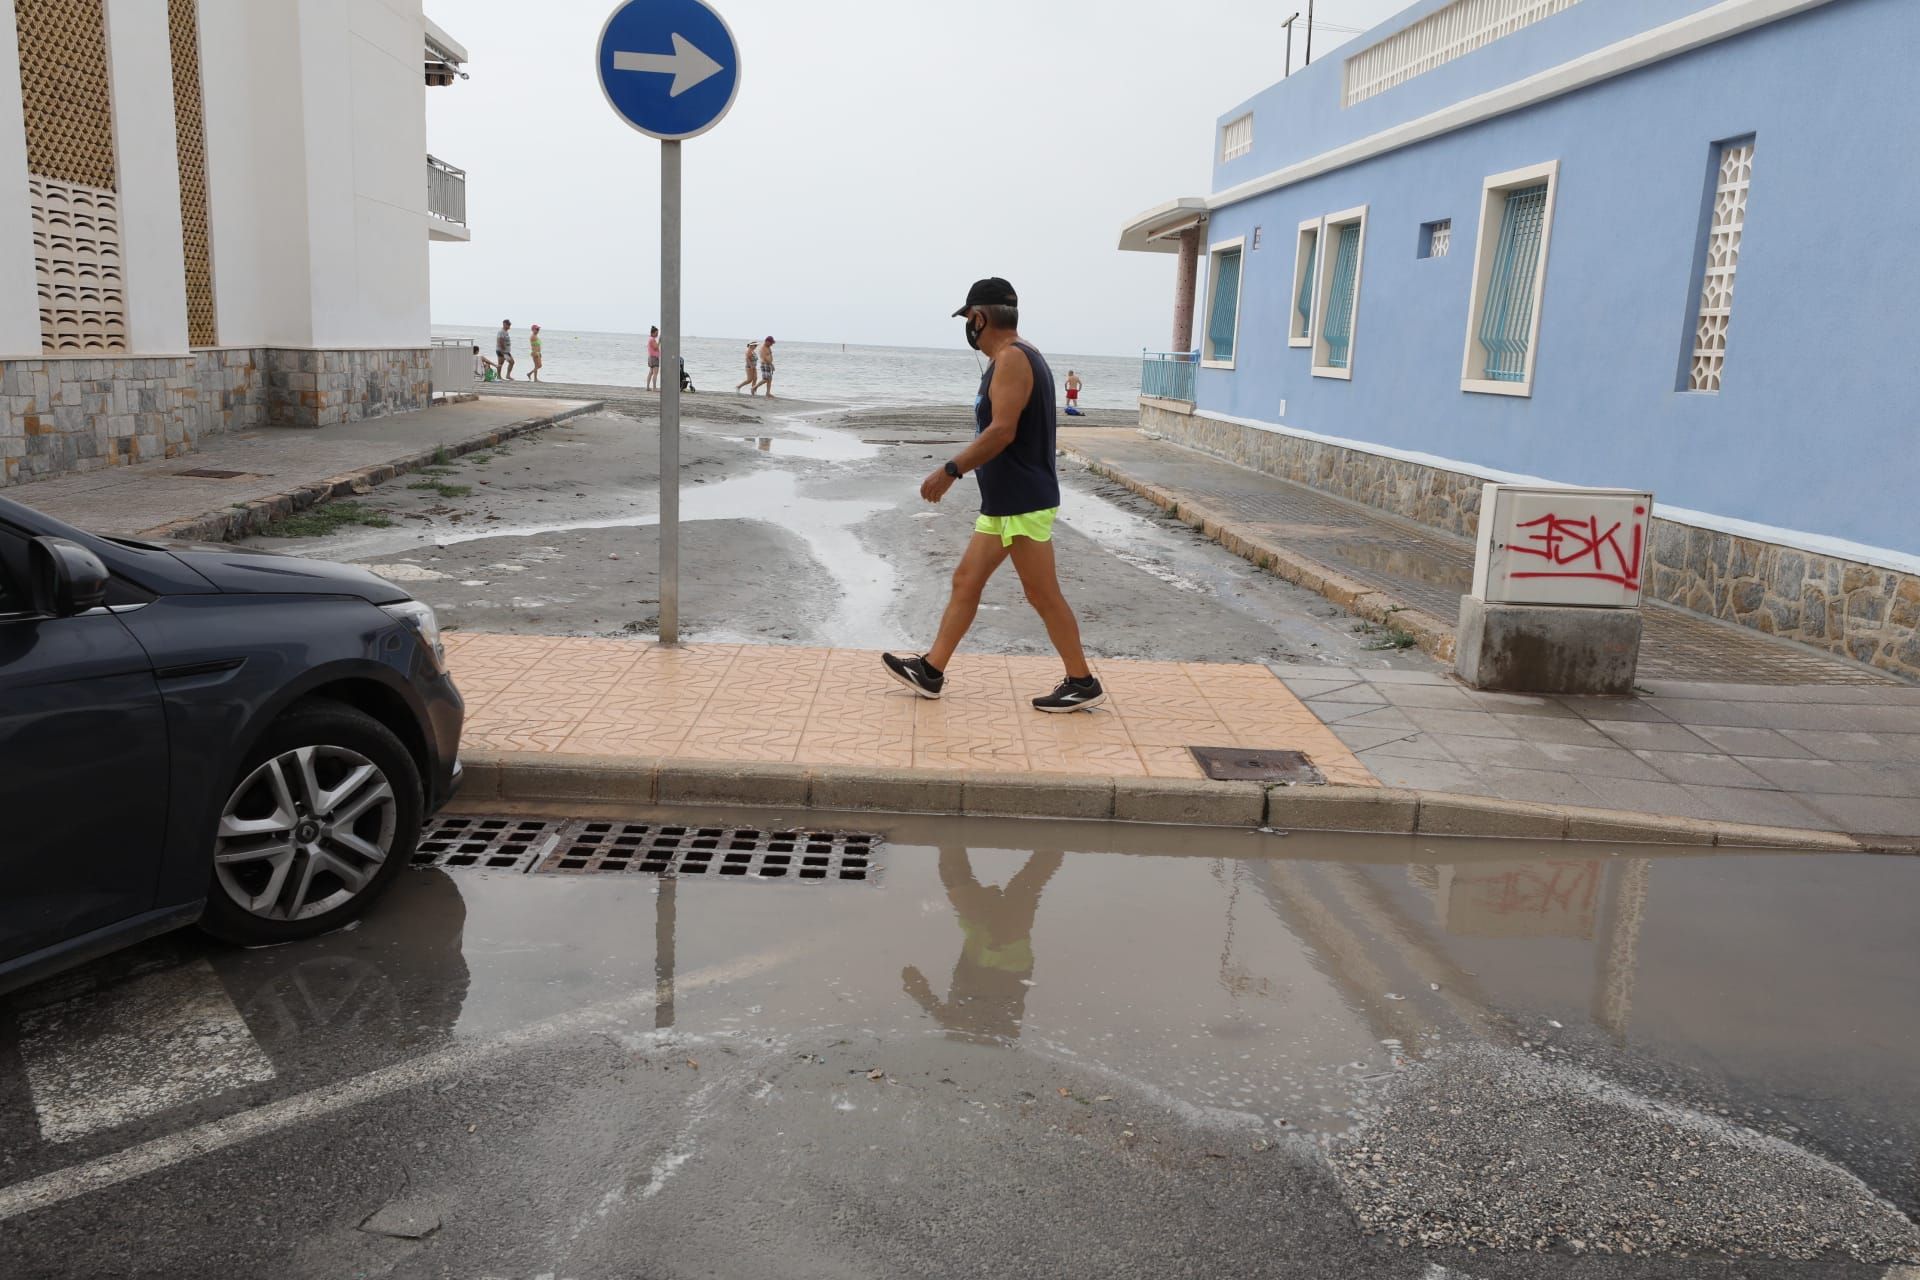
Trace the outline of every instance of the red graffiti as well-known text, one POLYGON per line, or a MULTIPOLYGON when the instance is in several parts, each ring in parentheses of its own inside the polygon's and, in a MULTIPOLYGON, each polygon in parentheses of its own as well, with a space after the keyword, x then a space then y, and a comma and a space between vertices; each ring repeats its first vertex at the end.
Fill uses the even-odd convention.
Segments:
POLYGON ((1624 522, 1617 521, 1603 531, 1598 517, 1573 518, 1550 514, 1514 526, 1519 530, 1536 530, 1523 541, 1508 544, 1508 551, 1548 560, 1554 568, 1510 573, 1513 579, 1573 578, 1605 581, 1633 590, 1639 590, 1645 538, 1645 507, 1636 506, 1627 549, 1622 544, 1624 522))

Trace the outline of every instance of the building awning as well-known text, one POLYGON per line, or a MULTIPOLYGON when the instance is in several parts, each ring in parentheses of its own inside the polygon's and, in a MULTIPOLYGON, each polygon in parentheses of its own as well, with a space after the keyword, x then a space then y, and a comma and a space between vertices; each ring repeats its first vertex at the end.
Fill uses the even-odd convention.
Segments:
POLYGON ((1203 197, 1183 197, 1160 205, 1137 216, 1122 228, 1118 246, 1122 251, 1174 253, 1179 251, 1179 237, 1185 231, 1204 226, 1209 216, 1208 201, 1203 197))
POLYGON ((429 18, 425 22, 425 51, 428 61, 438 61, 457 67, 465 64, 469 59, 467 49, 429 18))

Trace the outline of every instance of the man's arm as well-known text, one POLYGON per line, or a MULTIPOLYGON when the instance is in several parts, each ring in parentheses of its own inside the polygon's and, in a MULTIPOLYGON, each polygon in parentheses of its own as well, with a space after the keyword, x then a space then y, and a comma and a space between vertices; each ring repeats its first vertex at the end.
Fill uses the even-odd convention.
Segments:
MULTIPOLYGON (((1009 345, 996 357, 994 374, 990 387, 991 420, 989 426, 951 460, 964 476, 1001 454, 1015 439, 1020 416, 1033 393, 1034 377, 1031 361, 1020 347, 1009 345)), ((922 497, 937 503, 954 481, 942 468, 922 483, 922 497)))

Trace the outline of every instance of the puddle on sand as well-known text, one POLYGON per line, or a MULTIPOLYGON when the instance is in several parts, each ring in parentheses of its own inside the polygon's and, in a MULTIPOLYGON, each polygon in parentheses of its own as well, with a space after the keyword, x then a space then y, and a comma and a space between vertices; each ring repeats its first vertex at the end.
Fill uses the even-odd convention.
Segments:
POLYGON ((878 456, 880 448, 863 440, 856 435, 830 428, 815 426, 803 421, 803 415, 776 420, 778 427, 787 434, 727 437, 762 452, 778 456, 831 461, 859 461, 878 456))

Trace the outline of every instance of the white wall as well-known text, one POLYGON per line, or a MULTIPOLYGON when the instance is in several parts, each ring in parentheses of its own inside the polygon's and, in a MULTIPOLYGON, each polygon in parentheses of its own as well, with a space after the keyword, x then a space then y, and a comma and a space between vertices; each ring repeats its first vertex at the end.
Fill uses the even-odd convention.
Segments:
MULTIPOLYGON (((37 288, 23 116, 18 73, 9 74, 0 62, 0 356, 38 356, 43 346, 38 313, 37 288)), ((18 47, 14 4, 4 3, 0 5, 0 57, 16 60, 18 47)))
POLYGON ((297 0, 300 6, 302 82, 314 344, 325 347, 426 346, 430 333, 425 162, 425 88, 421 69, 425 22, 419 0, 297 0))
POLYGON ((114 120, 129 349, 132 354, 183 354, 189 350, 189 340, 168 17, 165 4, 150 0, 106 0, 106 17, 109 69, 114 120))
POLYGON ((301 161, 303 142, 299 86, 302 77, 298 17, 288 0, 200 0, 203 97, 216 308, 221 346, 311 346, 311 304, 306 231, 306 167, 301 161))

